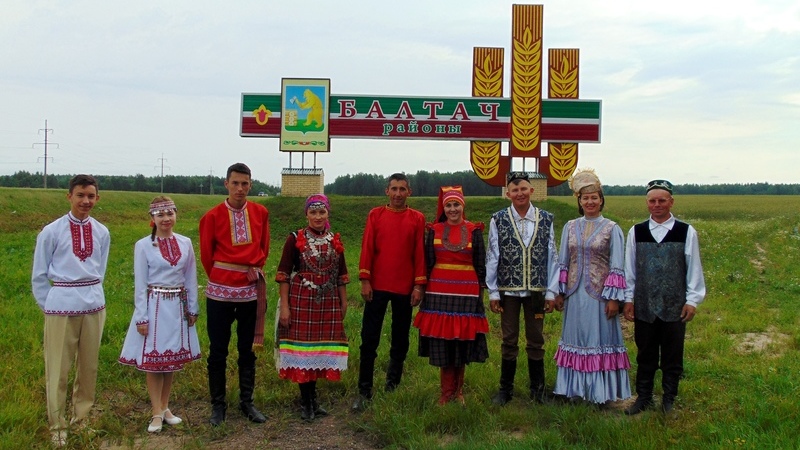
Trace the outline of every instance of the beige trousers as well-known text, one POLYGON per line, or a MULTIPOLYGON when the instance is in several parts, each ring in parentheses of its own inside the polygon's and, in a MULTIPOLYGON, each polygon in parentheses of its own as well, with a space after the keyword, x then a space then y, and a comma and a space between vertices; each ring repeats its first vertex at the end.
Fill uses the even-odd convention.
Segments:
POLYGON ((73 412, 71 423, 79 422, 87 417, 94 402, 100 345, 106 316, 106 310, 91 314, 72 316, 45 315, 44 328, 44 346, 45 376, 48 420, 51 430, 67 429, 66 414, 66 395, 69 372, 74 360, 76 364, 76 372, 73 386, 72 401, 73 412))

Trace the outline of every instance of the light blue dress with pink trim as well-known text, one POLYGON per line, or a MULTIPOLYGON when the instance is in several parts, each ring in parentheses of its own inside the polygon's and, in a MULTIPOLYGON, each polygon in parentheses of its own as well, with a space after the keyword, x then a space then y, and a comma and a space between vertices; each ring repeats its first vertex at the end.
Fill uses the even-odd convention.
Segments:
POLYGON ((624 304, 624 237, 621 228, 614 222, 601 217, 590 219, 583 217, 569 221, 563 228, 559 256, 560 278, 560 290, 565 299, 563 318, 562 335, 554 358, 557 366, 557 378, 554 393, 569 398, 580 398, 597 404, 629 398, 631 394, 629 375, 630 363, 623 337, 620 321, 621 314, 624 304), (608 299, 619 301, 619 314, 610 320, 606 318, 605 308, 608 299))

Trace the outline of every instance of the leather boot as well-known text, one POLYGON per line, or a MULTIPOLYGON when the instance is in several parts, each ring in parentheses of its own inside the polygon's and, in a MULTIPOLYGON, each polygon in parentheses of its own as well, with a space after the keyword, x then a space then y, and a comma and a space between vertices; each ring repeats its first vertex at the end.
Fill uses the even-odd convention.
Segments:
POLYGON ((386 392, 391 392, 395 390, 400 383, 402 377, 404 362, 390 359, 389 364, 387 370, 386 382, 385 387, 386 392))
POLYGON ((374 364, 374 359, 366 359, 362 358, 359 363, 359 379, 358 383, 359 395, 352 405, 352 410, 355 412, 361 412, 365 410, 368 405, 372 395, 374 364))
POLYGON ((315 418, 315 414, 314 409, 312 403, 312 391, 314 388, 312 387, 310 381, 306 383, 300 383, 299 386, 301 394, 301 419, 308 423, 312 422, 315 418))
POLYGON ((623 412, 627 415, 635 415, 647 410, 654 409, 653 392, 653 388, 654 382, 652 378, 645 376, 643 376, 641 372, 637 372, 636 386, 637 398, 633 405, 632 405, 623 412))
POLYGON ((320 406, 317 397, 316 385, 316 381, 310 382, 311 386, 311 393, 312 405, 315 416, 327 416, 328 414, 327 410, 326 410, 320 406))
POLYGON ((530 394, 532 399, 538 403, 545 403, 548 398, 545 386, 545 379, 544 360, 536 360, 528 359, 528 367, 530 383, 530 394))
POLYGON ((247 419, 255 423, 264 423, 268 419, 253 405, 253 396, 255 380, 255 366, 245 368, 239 367, 240 407, 240 409, 247 419))
POLYGON ((451 401, 454 395, 455 377, 454 367, 440 367, 440 382, 441 394, 438 403, 441 406, 451 401))
POLYGON ((220 426, 226 419, 226 411, 227 407, 226 398, 226 374, 224 370, 209 370, 208 374, 209 382, 209 387, 212 410, 210 420, 210 424, 213 426, 220 426))
POLYGON ((465 366, 464 365, 454 368, 455 373, 454 380, 454 398, 463 406, 465 406, 465 399, 463 394, 463 390, 465 371, 465 366))
POLYGON ((513 399, 513 391, 514 379, 516 371, 517 361, 515 360, 509 360, 501 359, 501 367, 500 388, 497 394, 493 397, 492 402, 496 405, 503 406, 513 399))

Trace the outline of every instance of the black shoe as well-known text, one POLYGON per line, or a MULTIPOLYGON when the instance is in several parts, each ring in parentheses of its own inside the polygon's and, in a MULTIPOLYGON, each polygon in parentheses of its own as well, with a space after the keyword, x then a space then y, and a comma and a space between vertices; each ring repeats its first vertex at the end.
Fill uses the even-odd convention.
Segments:
POLYGON ((674 404, 674 400, 666 398, 662 400, 661 408, 662 412, 666 414, 673 410, 674 404))
POLYGON ((531 395, 531 399, 537 403, 542 404, 547 404, 552 402, 553 400, 552 396, 550 395, 544 387, 536 389, 532 389, 530 395, 531 395))
POLYGON ((354 402, 351 409, 355 412, 363 412, 368 406, 370 402, 370 398, 366 395, 360 394, 358 398, 354 402))
POLYGON ((646 398, 638 397, 634 404, 632 405, 624 411, 625 415, 630 415, 628 416, 636 415, 644 411, 654 409, 654 404, 652 398, 646 398))
POLYGON ((328 411, 320 406, 316 399, 315 398, 312 402, 312 406, 314 414, 317 416, 326 416, 328 415, 328 411))
POLYGON ((387 370, 385 388, 385 392, 393 392, 399 385, 401 381, 403 372, 404 362, 390 359, 389 364, 387 370))
POLYGON ((313 422, 315 418, 315 413, 312 406, 310 402, 303 402, 301 409, 301 419, 306 422, 309 423, 313 422))
POLYGON ((385 385, 385 392, 390 393, 394 391, 395 391, 398 386, 399 385, 389 381, 387 381, 385 385))
POLYGON ((267 418, 261 412, 257 410, 252 402, 240 402, 240 409, 245 417, 250 421, 256 423, 262 423, 266 422, 267 418))
POLYGON ((226 409, 224 406, 220 406, 214 405, 212 407, 212 411, 211 416, 209 421, 212 427, 220 426, 226 419, 226 409))
POLYGON ((492 403, 498 406, 504 406, 513 399, 513 395, 511 392, 500 390, 492 399, 492 403))

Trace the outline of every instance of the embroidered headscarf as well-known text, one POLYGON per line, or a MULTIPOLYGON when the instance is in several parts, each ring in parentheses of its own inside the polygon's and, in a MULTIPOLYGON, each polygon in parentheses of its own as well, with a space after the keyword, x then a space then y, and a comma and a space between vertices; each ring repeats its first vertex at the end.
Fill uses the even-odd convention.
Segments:
MULTIPOLYGON (((456 201, 465 207, 465 201, 462 186, 457 185, 453 186, 441 186, 439 194, 439 199, 437 207, 437 213, 436 217, 438 222, 444 222, 448 220, 444 212, 444 205, 451 201, 456 201)), ((462 208, 462 219, 465 219, 465 214, 462 208)))
MULTIPOLYGON (((313 194, 308 196, 306 200, 304 210, 307 215, 309 210, 324 209, 330 212, 330 204, 328 199, 326 195, 319 193, 321 194, 313 194)), ((329 221, 326 221, 325 228, 326 230, 330 228, 330 224, 329 221)))

